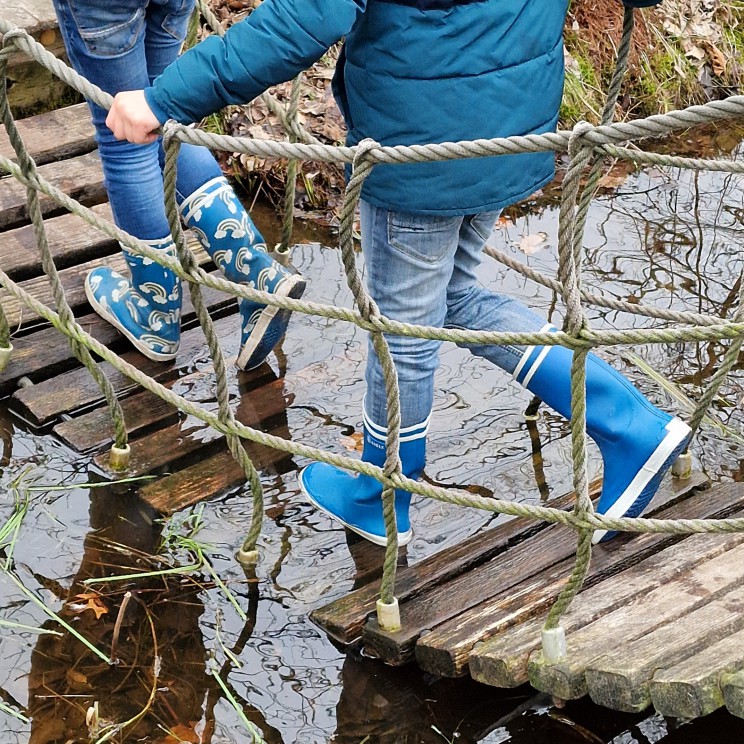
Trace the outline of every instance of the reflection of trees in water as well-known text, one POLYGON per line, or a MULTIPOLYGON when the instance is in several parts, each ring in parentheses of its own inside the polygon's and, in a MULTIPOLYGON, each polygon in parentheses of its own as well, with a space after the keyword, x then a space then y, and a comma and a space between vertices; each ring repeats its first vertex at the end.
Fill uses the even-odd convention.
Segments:
MULTIPOLYGON (((101 593, 83 583, 86 578, 128 574, 163 569, 162 561, 155 557, 162 532, 155 515, 137 499, 100 488, 91 490, 91 531, 86 538, 83 556, 60 614, 99 649, 110 652, 124 593, 131 590, 136 600, 127 602, 119 622, 116 645, 117 665, 108 666, 69 634, 40 636, 31 658, 28 713, 32 720, 30 744, 54 744, 87 739, 86 714, 97 701, 101 721, 122 722, 135 718, 146 707, 148 713, 112 740, 117 741, 142 740, 168 744, 182 740, 210 743, 215 726, 215 706, 225 695, 210 671, 199 621, 205 609, 201 593, 211 585, 191 576, 154 577, 99 585, 101 593), (147 704, 154 684, 158 688, 151 705, 147 704), (177 737, 167 735, 171 729, 177 737)), ((254 630, 259 591, 254 580, 248 583, 248 617, 231 653, 239 656, 254 630)), ((282 741, 277 732, 267 724, 259 712, 242 702, 244 712, 263 732, 268 743, 282 741)), ((219 671, 224 681, 232 668, 228 659, 219 671)), ((240 696, 227 683, 232 695, 240 702, 240 696)))

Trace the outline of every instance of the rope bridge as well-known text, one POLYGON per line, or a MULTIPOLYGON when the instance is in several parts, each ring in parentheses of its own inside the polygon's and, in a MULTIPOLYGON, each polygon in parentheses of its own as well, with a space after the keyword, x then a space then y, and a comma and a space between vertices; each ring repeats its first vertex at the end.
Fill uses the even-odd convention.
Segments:
MULTIPOLYGON (((493 139, 388 147, 367 139, 354 147, 324 145, 310 135, 298 123, 299 78, 294 82, 288 111, 266 94, 264 100, 287 128, 287 142, 212 134, 169 121, 162 129, 166 156, 164 175, 167 214, 177 249, 177 259, 167 258, 72 199, 41 177, 18 132, 7 101, 5 72, 10 54, 21 50, 87 98, 108 109, 113 99, 54 57, 24 31, 0 19, 3 40, 0 52, 0 113, 18 161, 0 156, 0 169, 26 186, 28 209, 40 251, 43 269, 52 286, 55 310, 38 301, 0 269, 0 284, 66 336, 75 355, 94 377, 108 405, 116 433, 109 459, 112 471, 127 470, 129 449, 123 412, 110 382, 91 356, 95 354, 147 390, 225 435, 229 449, 250 482, 253 505, 251 524, 237 559, 247 566, 255 563, 264 507, 260 477, 242 445, 244 439, 375 477, 382 483, 384 513, 388 540, 378 610, 380 626, 391 631, 401 624, 394 588, 398 544, 393 491, 399 487, 429 498, 491 512, 571 526, 578 534, 576 561, 570 578, 550 611, 542 634, 546 660, 555 662, 565 654, 565 639, 559 621, 583 583, 591 556, 591 536, 595 529, 663 533, 726 533, 744 531, 744 518, 707 520, 689 519, 612 518, 594 513, 587 474, 585 365, 588 352, 601 346, 730 340, 720 367, 709 380, 690 423, 695 432, 737 358, 744 341, 744 282, 738 294, 738 309, 729 320, 700 313, 667 310, 603 297, 582 288, 583 234, 590 204, 596 191, 604 162, 609 158, 676 168, 744 173, 744 163, 661 155, 626 146, 628 142, 667 134, 701 124, 730 121, 744 115, 744 95, 630 122, 611 123, 626 66, 635 11, 626 7, 622 41, 600 126, 579 122, 571 131, 493 139), (569 164, 563 185, 559 217, 558 278, 546 276, 487 246, 486 253, 562 297, 565 307, 564 330, 553 333, 522 333, 444 329, 403 324, 384 317, 364 288, 357 269, 352 237, 354 214, 364 181, 376 164, 402 164, 549 151, 568 154, 569 164), (470 344, 561 345, 573 350, 571 426, 575 505, 572 511, 476 496, 459 489, 444 488, 412 480, 402 475, 399 455, 400 410, 396 372, 384 333, 470 344), (284 309, 349 322, 369 332, 385 373, 388 417, 387 456, 383 468, 260 432, 237 421, 229 404, 227 366, 202 294, 202 286, 284 309), (181 143, 267 158, 283 158, 289 161, 282 247, 285 251, 290 241, 297 161, 316 161, 352 165, 341 214, 339 248, 356 310, 281 297, 211 276, 199 266, 185 243, 175 198, 176 161, 181 143), (93 338, 77 322, 69 306, 50 251, 39 201, 42 193, 132 251, 165 266, 186 282, 213 360, 218 411, 210 411, 158 383, 93 338), (666 328, 596 331, 591 328, 585 309, 589 305, 667 321, 666 328)), ((12 351, 9 325, 0 306, 0 364, 6 364, 12 351)), ((199 0, 199 10, 216 32, 224 32, 204 0, 199 0)), ((675 466, 677 474, 689 473, 688 453, 675 466)))

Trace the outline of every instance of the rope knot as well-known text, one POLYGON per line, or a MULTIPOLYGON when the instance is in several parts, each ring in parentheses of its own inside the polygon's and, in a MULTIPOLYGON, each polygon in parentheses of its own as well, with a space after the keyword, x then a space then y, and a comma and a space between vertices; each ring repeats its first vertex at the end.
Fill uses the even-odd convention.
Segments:
POLYGON ((356 146, 353 161, 353 168, 356 173, 361 167, 371 168, 374 163, 369 157, 370 153, 374 150, 381 147, 380 143, 371 138, 365 138, 356 146))
POLYGON ((33 40, 32 38, 25 29, 18 27, 11 27, 8 31, 4 32, 2 42, 3 47, 18 46, 18 40, 33 40))
POLYGON ((586 141, 586 135, 597 128, 591 124, 583 120, 576 123, 572 130, 570 137, 569 136, 568 152, 572 160, 582 150, 589 150, 593 149, 594 145, 586 141))

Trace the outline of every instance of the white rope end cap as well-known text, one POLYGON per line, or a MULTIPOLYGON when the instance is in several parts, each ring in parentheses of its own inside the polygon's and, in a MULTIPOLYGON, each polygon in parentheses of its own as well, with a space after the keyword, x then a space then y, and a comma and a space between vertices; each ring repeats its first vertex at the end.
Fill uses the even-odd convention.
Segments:
POLYGON ((259 558, 259 552, 257 549, 245 550, 241 548, 236 552, 236 560, 244 567, 249 568, 257 565, 259 558))
POLYGON ((10 360, 13 349, 13 347, 10 343, 7 348, 0 348, 0 371, 4 370, 10 360))
POLYGON ((545 661, 549 663, 555 663, 566 658, 567 651, 565 633, 563 628, 559 626, 556 628, 542 630, 542 651, 545 661))
POLYGON ((677 478, 685 479, 690 477, 692 473, 692 457, 690 451, 679 455, 674 462, 672 466, 672 475, 677 478))
POLYGON ((376 603, 377 619, 380 629, 386 631, 395 631, 401 628, 400 612, 398 600, 394 597, 392 603, 386 603, 379 599, 376 603))
POLYGON ((128 444, 122 448, 112 445, 109 456, 109 466, 111 470, 118 472, 122 472, 127 470, 129 466, 131 451, 128 444))

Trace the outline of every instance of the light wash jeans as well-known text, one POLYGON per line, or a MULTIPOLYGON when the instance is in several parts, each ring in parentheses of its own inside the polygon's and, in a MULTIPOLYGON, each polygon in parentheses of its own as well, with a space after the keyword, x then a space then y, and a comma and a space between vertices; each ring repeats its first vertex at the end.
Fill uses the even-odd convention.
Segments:
MULTIPOLYGON (((383 314, 391 319, 412 324, 459 329, 526 332, 539 330, 547 324, 544 319, 513 298, 492 291, 479 284, 476 275, 484 246, 498 217, 499 212, 486 212, 473 215, 445 217, 394 212, 360 201, 362 245, 367 271, 368 290, 383 314)), ((414 426, 429 417, 433 402, 434 379, 441 342, 385 334, 397 369, 401 407, 402 427, 414 426)), ((373 422, 383 427, 387 425, 385 387, 380 363, 370 341, 366 374, 366 412, 373 422)), ((514 371, 526 347, 503 345, 473 345, 466 348, 510 373, 514 371)))
MULTIPOLYGON (((110 94, 147 87, 179 54, 195 0, 53 0, 70 62, 75 70, 110 94)), ((105 182, 116 224, 136 237, 145 240, 158 240, 170 234, 165 211, 161 168, 163 157, 161 144, 136 145, 116 140, 105 124, 107 111, 89 102, 104 173, 105 182)), ((206 148, 182 144, 179 155, 177 173, 177 189, 181 200, 211 179, 222 175, 218 163, 206 148)))

